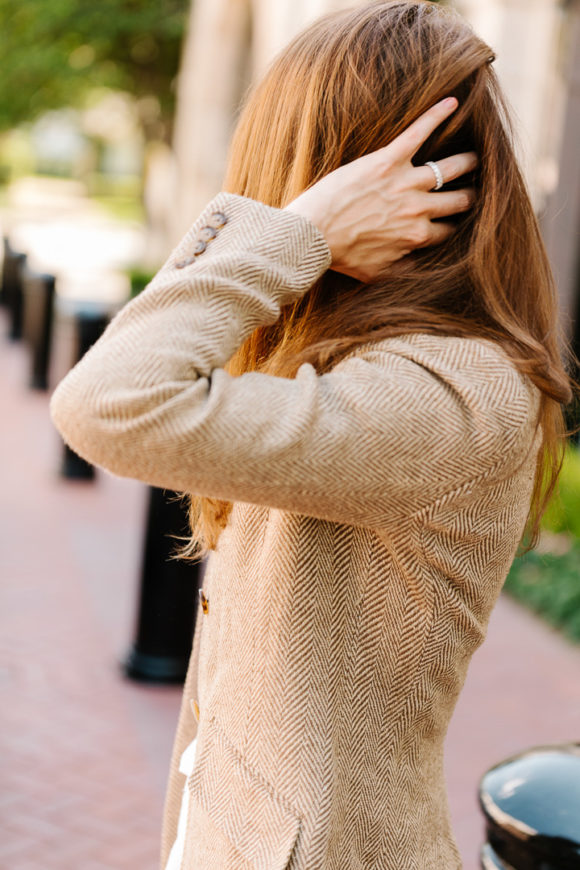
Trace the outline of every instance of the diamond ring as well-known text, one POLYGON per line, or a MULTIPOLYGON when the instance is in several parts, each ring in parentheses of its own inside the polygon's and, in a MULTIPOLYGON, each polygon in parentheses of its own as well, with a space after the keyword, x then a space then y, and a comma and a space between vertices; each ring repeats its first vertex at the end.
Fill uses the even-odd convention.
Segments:
POLYGON ((436 191, 442 187, 444 183, 443 176, 439 167, 437 163, 433 161, 427 161, 424 165, 430 167, 434 174, 436 179, 436 185, 433 189, 436 191))

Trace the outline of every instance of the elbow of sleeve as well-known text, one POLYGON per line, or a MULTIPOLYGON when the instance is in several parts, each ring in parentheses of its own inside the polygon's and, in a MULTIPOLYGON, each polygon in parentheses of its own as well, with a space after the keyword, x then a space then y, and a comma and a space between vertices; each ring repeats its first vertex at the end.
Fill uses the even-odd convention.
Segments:
POLYGON ((53 424, 66 444, 76 453, 89 461, 93 461, 92 457, 87 456, 84 447, 87 440, 87 435, 89 427, 87 409, 83 407, 81 402, 73 400, 65 392, 60 384, 51 395, 49 403, 49 414, 53 424))
MULTIPOLYGON (((163 385, 147 390, 128 389, 123 387, 111 387, 93 394, 85 389, 77 389, 73 382, 64 380, 56 389, 50 398, 49 411, 54 425, 67 445, 83 459, 118 476, 143 480, 154 485, 160 480, 165 483, 165 478, 159 472, 159 454, 162 449, 167 462, 172 452, 172 443, 180 437, 179 416, 179 404, 184 392, 182 384, 163 385)), ((192 429, 191 409, 188 421, 192 429)))
POLYGON ((120 476, 126 476, 123 460, 124 451, 119 449, 119 445, 115 446, 110 424, 102 410, 93 405, 85 396, 78 395, 61 382, 52 394, 49 404, 49 413, 53 424, 67 446, 89 463, 103 467, 120 476))
POLYGON ((67 444, 71 445, 70 438, 76 422, 76 415, 74 412, 76 403, 70 403, 63 389, 63 383, 62 380, 50 396, 49 405, 49 415, 55 427, 67 444))

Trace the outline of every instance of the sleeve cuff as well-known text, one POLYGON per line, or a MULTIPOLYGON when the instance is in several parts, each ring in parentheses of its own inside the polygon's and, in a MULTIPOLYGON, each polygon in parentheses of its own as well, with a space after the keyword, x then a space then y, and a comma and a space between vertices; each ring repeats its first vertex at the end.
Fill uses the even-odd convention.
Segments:
POLYGON ((274 260, 281 271, 277 302, 284 304, 303 294, 306 287, 311 286, 331 265, 332 257, 329 247, 321 231, 308 219, 293 212, 270 206, 247 197, 221 191, 209 202, 174 250, 158 274, 166 279, 170 270, 175 276, 185 278, 189 270, 201 273, 215 264, 216 258, 231 259, 248 252, 266 264, 274 260))

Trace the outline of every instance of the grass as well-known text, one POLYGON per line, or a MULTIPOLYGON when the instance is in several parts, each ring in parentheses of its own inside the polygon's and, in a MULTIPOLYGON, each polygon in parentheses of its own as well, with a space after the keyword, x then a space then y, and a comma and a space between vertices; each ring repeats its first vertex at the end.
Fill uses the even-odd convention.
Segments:
POLYGON ((96 202, 106 209, 112 215, 121 220, 145 222, 145 213, 142 198, 142 180, 137 176, 115 177, 108 176, 101 173, 92 173, 87 179, 88 193, 92 201, 96 202))
POLYGON ((131 298, 137 295, 142 291, 153 278, 156 273, 136 267, 133 269, 128 271, 129 278, 130 280, 131 290, 130 294, 131 298))
POLYGON ((573 642, 580 643, 580 539, 570 538, 570 548, 564 553, 531 551, 515 559, 508 575, 504 588, 507 593, 544 618, 549 624, 558 629, 573 642))
POLYGON ((141 202, 138 198, 130 196, 112 195, 93 195, 90 199, 105 208, 110 215, 120 220, 142 223, 145 221, 145 213, 144 208, 141 202))
POLYGON ((541 546, 515 559, 512 565, 504 586, 506 592, 541 616, 551 625, 558 629, 573 642, 580 643, 580 448, 569 444, 565 456, 557 493, 552 499, 542 519, 542 533, 541 546))
POLYGON ((563 532, 569 533, 580 540, 580 448, 569 443, 565 455, 558 487, 559 491, 549 504, 542 521, 542 527, 548 531, 556 533, 563 532))

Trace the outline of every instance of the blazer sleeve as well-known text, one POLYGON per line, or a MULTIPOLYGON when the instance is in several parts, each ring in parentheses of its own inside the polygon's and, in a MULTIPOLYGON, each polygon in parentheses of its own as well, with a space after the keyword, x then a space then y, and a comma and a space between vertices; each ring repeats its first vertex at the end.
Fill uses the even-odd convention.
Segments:
POLYGON ((54 424, 70 447, 84 459, 118 476, 131 477, 162 488, 273 507, 340 522, 381 527, 423 508, 450 490, 491 473, 517 450, 519 433, 528 410, 525 392, 516 372, 493 353, 471 365, 463 344, 457 354, 421 356, 405 337, 363 346, 321 376, 309 362, 302 365, 293 379, 252 371, 233 378, 223 366, 257 326, 276 322, 282 306, 300 297, 331 264, 331 255, 322 233, 307 219, 235 194, 220 193, 211 201, 147 288, 118 312, 99 339, 60 382, 49 400, 54 424))

